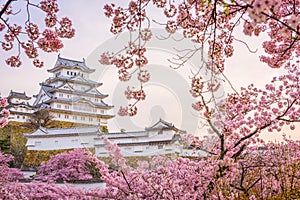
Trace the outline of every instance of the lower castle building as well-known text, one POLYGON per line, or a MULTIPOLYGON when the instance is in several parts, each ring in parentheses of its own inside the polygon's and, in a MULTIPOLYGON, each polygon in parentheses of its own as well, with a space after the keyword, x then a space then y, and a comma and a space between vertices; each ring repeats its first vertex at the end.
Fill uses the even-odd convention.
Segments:
POLYGON ((174 125, 163 120, 159 120, 156 124, 141 131, 127 132, 103 133, 101 131, 100 126, 91 126, 71 128, 55 128, 47 129, 42 127, 35 132, 23 135, 28 139, 26 145, 28 150, 35 151, 58 150, 66 149, 84 148, 93 149, 97 157, 110 157, 104 146, 104 142, 101 136, 105 136, 112 142, 116 144, 120 147, 122 155, 125 157, 144 157, 158 155, 180 154, 182 149, 181 138, 187 132, 177 129, 174 125))

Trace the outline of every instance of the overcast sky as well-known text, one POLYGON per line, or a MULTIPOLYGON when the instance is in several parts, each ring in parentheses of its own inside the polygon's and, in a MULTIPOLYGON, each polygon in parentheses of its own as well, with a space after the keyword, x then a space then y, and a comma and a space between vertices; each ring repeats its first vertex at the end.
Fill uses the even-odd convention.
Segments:
MULTIPOLYGON (((92 77, 96 81, 102 82, 103 86, 98 89, 103 93, 111 95, 106 99, 106 103, 115 105, 116 109, 112 110, 111 113, 116 115, 117 108, 125 102, 124 96, 122 91, 128 84, 118 82, 115 68, 101 66, 98 61, 101 52, 106 51, 106 49, 122 47, 120 44, 127 41, 122 38, 115 39, 109 31, 110 25, 110 21, 104 17, 103 10, 104 3, 110 1, 98 0, 64 0, 60 5, 60 16, 67 16, 72 19, 76 32, 76 36, 70 40, 64 40, 64 47, 60 52, 51 54, 42 54, 41 57, 45 62, 45 67, 38 69, 34 67, 31 63, 25 60, 20 68, 11 68, 5 65, 5 61, 7 54, 2 52, 0 59, 1 84, 0 91, 2 96, 7 96, 10 90, 21 92, 25 91, 27 95, 31 96, 38 93, 39 89, 39 83, 43 81, 51 75, 46 70, 53 67, 56 61, 58 53, 63 57, 78 60, 85 58, 89 67, 97 69, 92 77)), ((149 96, 147 100, 139 105, 139 112, 137 116, 132 118, 125 118, 116 117, 109 125, 110 131, 117 131, 124 127, 126 130, 141 129, 150 125, 160 118, 173 123, 179 128, 187 130, 191 133, 201 134, 204 130, 198 129, 197 124, 198 120, 191 109, 189 101, 193 101, 188 91, 189 80, 188 75, 189 69, 181 69, 177 71, 173 71, 169 68, 165 58, 172 55, 171 45, 166 41, 161 43, 156 40, 152 44, 149 55, 150 61, 150 72, 152 69, 152 78, 145 89, 149 96), (157 71, 158 67, 161 71, 157 71)), ((253 83, 261 87, 280 71, 269 69, 266 65, 259 62, 259 55, 263 52, 260 47, 261 43, 259 39, 245 37, 241 35, 239 39, 246 41, 251 49, 258 49, 257 53, 250 53, 247 49, 244 44, 236 42, 235 45, 236 48, 234 57, 228 60, 225 73, 236 88, 253 83)), ((162 19, 152 10, 151 15, 155 16, 158 21, 162 19)), ((278 138, 273 135, 269 135, 265 138, 278 138)), ((225 84, 225 91, 227 87, 225 84)))

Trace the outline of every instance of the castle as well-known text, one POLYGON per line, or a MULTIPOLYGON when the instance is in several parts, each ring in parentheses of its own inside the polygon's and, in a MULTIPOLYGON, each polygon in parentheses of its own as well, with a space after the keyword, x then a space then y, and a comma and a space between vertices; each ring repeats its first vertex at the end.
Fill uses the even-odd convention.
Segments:
POLYGON ((38 94, 33 96, 35 100, 31 106, 27 101, 32 98, 27 96, 23 93, 11 91, 8 97, 9 107, 11 114, 9 121, 25 122, 34 111, 45 110, 49 112, 53 119, 59 121, 93 125, 107 126, 107 120, 114 117, 107 112, 113 107, 105 103, 104 99, 109 96, 98 91, 97 87, 103 85, 90 79, 89 75, 96 70, 88 67, 84 61, 75 61, 58 56, 58 58, 54 67, 47 71, 52 74, 52 76, 40 84, 40 89, 38 94))
POLYGON ((8 97, 9 107, 11 114, 9 121, 26 122, 35 111, 45 110, 52 116, 54 120, 62 122, 69 122, 82 125, 78 127, 60 128, 49 128, 41 127, 31 133, 23 135, 27 138, 26 148, 31 152, 48 151, 57 151, 78 148, 90 148, 99 157, 109 157, 108 153, 104 147, 104 143, 100 136, 104 135, 114 143, 118 144, 124 157, 147 157, 157 155, 181 155, 185 153, 191 154, 181 145, 181 136, 187 133, 177 128, 172 124, 161 119, 155 124, 140 131, 136 131, 108 133, 103 133, 103 127, 107 127, 107 121, 115 116, 108 113, 113 106, 107 104, 103 101, 108 95, 100 93, 97 88, 103 84, 91 80, 90 76, 95 70, 88 67, 84 61, 77 61, 64 58, 59 56, 53 68, 47 71, 53 75, 40 84, 40 89, 38 94, 34 96, 35 100, 32 105, 28 103, 31 98, 22 93, 11 91, 8 97))

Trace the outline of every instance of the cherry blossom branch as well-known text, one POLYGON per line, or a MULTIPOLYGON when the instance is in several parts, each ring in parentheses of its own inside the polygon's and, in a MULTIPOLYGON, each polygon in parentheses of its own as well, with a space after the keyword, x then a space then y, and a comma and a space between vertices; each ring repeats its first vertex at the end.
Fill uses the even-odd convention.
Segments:
POLYGON ((8 0, 3 7, 0 12, 0 18, 2 18, 2 16, 8 8, 13 1, 17 1, 15 0, 8 0))

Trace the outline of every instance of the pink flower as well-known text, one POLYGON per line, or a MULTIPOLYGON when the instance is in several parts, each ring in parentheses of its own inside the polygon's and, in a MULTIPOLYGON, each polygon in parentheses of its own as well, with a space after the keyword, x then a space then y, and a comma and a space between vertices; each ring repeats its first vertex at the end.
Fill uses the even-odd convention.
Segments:
POLYGON ((7 99, 5 98, 1 98, 0 96, 0 107, 6 107, 7 105, 7 99))
POLYGON ((53 31, 49 29, 47 29, 41 34, 45 37, 39 39, 38 42, 39 47, 46 52, 56 52, 63 47, 62 41, 58 39, 58 34, 53 31))
POLYGON ((10 114, 9 110, 5 109, 2 109, 1 114, 3 117, 8 118, 10 114))
POLYGON ((39 37, 39 29, 37 25, 33 23, 28 23, 30 24, 25 27, 27 34, 30 39, 35 40, 39 37))
POLYGON ((21 64, 21 62, 19 58, 20 57, 12 56, 6 60, 6 63, 12 67, 19 67, 21 64))
POLYGON ((40 6, 42 10, 49 14, 51 14, 55 13, 59 11, 58 7, 58 3, 57 5, 56 0, 44 0, 40 2, 40 6))
POLYGON ((168 21, 166 27, 166 31, 170 33, 175 33, 177 29, 177 23, 174 21, 168 21))
POLYGON ((45 19, 45 23, 47 27, 51 27, 55 26, 57 22, 57 18, 55 14, 48 14, 45 19))
POLYGON ((170 17, 168 18, 174 17, 177 11, 176 7, 174 6, 176 5, 171 4, 169 8, 165 8, 164 11, 164 15, 165 13, 166 17, 170 17))
POLYGON ((128 107, 122 107, 122 106, 119 108, 118 115, 123 116, 127 116, 128 114, 128 107))
POLYGON ((11 42, 2 42, 2 48, 6 51, 11 50, 13 47, 13 43, 11 42))
POLYGON ((39 68, 40 68, 44 66, 44 62, 39 60, 40 59, 34 59, 33 62, 34 66, 38 67, 39 68))
POLYGON ((140 70, 140 72, 138 74, 138 80, 142 82, 143 83, 148 82, 150 79, 150 73, 146 70, 140 70))
POLYGON ((7 118, 1 118, 0 121, 0 128, 1 128, 5 127, 8 123, 8 122, 7 118))
POLYGON ((197 97, 201 95, 202 94, 202 90, 204 85, 201 78, 195 78, 195 76, 192 80, 191 88, 191 92, 194 97, 197 97))

